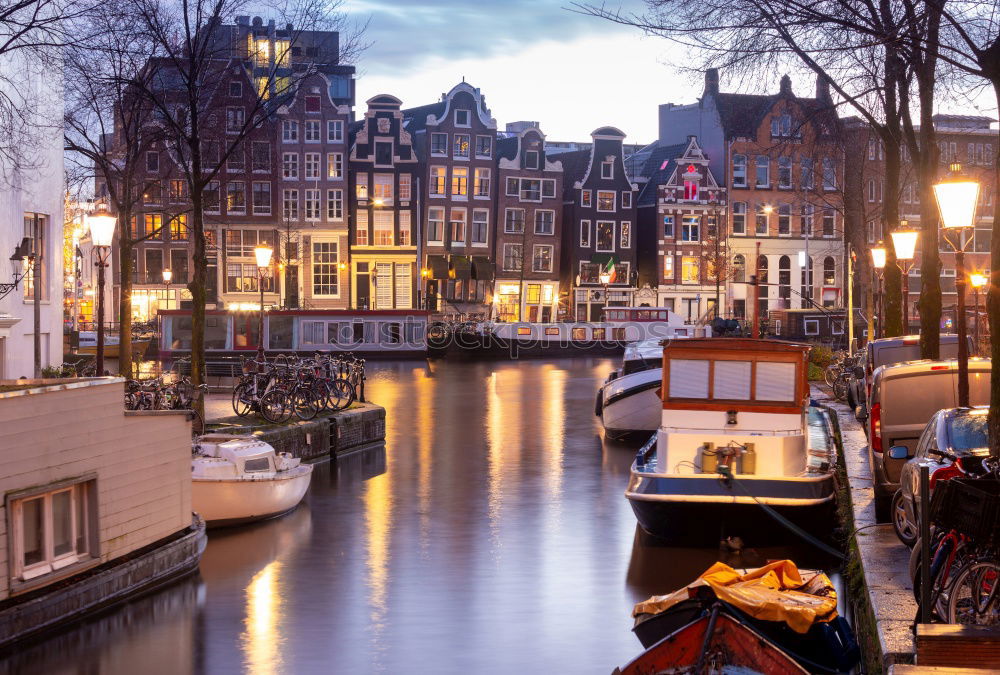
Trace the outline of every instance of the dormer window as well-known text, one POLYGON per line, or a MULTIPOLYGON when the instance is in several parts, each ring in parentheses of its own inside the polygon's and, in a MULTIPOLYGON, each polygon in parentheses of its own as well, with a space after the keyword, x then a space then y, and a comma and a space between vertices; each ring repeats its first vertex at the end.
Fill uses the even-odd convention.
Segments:
POLYGON ((236 98, 242 97, 242 83, 239 81, 230 81, 229 86, 229 96, 236 98))
POLYGON ((774 137, 788 137, 792 135, 792 122, 790 114, 785 113, 771 118, 771 135, 774 137))
POLYGON ((613 179, 614 175, 614 160, 607 160, 602 162, 601 169, 601 175, 602 179, 613 179))
POLYGON ((471 112, 468 110, 455 110, 455 122, 456 126, 467 127, 471 126, 471 112))
POLYGON ((524 161, 526 169, 537 169, 539 166, 539 157, 537 151, 527 151, 525 154, 525 159, 524 161))

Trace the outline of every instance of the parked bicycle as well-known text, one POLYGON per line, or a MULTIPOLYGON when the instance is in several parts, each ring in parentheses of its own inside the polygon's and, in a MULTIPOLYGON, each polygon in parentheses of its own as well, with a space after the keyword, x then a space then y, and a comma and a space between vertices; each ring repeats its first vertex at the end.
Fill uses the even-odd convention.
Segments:
POLYGON ((195 421, 192 428, 195 433, 202 433, 204 429, 204 420, 201 415, 197 403, 207 390, 206 383, 195 387, 188 376, 182 376, 170 383, 165 383, 162 376, 145 380, 125 380, 125 410, 187 410, 194 413, 195 421))
POLYGON ((855 366, 860 362, 860 355, 850 355, 845 350, 837 353, 837 360, 826 367, 824 374, 824 379, 827 385, 831 387, 834 395, 837 400, 846 400, 849 383, 853 375, 855 366))

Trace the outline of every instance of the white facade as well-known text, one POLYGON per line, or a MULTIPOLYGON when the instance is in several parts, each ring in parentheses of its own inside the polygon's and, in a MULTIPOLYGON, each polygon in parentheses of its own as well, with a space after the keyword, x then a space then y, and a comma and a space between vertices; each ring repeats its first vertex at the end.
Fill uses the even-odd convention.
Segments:
MULTIPOLYGON (((40 254, 41 288, 38 327, 40 338, 40 367, 61 364, 63 352, 63 263, 62 259, 64 184, 62 114, 62 74, 57 68, 45 68, 18 51, 0 55, 0 69, 18 80, 13 100, 33 102, 31 125, 12 134, 6 129, 0 131, 4 137, 0 142, 18 149, 23 155, 19 166, 0 154, 0 283, 12 282, 12 271, 9 259, 24 237, 40 236, 36 254, 40 254)), ((34 304, 25 279, 18 287, 0 300, 0 379, 34 376, 34 304)))

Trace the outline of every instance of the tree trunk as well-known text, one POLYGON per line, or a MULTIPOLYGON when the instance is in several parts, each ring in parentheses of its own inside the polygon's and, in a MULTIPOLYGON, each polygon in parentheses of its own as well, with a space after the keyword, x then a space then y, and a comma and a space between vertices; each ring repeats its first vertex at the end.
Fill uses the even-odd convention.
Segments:
MULTIPOLYGON (((992 456, 1000 458, 1000 338, 1000 273, 1000 163, 1000 137, 996 144, 997 154, 993 159, 994 194, 993 221, 990 254, 990 283, 986 304, 990 331, 991 377, 991 393, 988 417, 988 427, 990 451, 992 456)), ((1000 102, 1000 76, 991 79, 998 102, 1000 102)))
POLYGON ((132 267, 132 253, 134 246, 129 228, 131 217, 130 212, 119 211, 119 221, 118 225, 120 234, 119 241, 119 285, 120 289, 119 300, 119 375, 128 378, 134 378, 131 343, 132 315, 131 317, 132 267))
POLYGON ((900 147, 898 130, 889 129, 883 144, 885 153, 885 180, 883 192, 884 240, 887 251, 887 261, 885 271, 885 314, 883 318, 886 336, 897 336, 905 334, 909 329, 903 325, 903 303, 907 301, 902 296, 902 273, 897 264, 897 260, 890 232, 898 226, 899 218, 900 147))
MULTIPOLYGON (((921 358, 938 360, 940 353, 940 323, 942 311, 941 286, 940 282, 941 266, 938 235, 939 216, 932 186, 937 176, 938 151, 933 116, 935 72, 937 57, 933 49, 929 49, 925 53, 922 61, 915 66, 920 112, 918 182, 921 198, 920 210, 921 220, 921 289, 919 302, 921 358)), ((928 34, 935 45, 941 18, 939 11, 930 13, 928 34)))

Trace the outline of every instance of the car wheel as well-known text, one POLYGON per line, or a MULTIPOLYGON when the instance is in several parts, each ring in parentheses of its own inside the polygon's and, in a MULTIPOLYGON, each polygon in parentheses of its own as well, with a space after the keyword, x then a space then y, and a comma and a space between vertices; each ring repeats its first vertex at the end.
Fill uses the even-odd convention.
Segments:
POLYGON ((905 505, 905 499, 902 490, 897 490, 892 499, 890 507, 892 523, 897 536, 903 544, 912 548, 918 538, 918 529, 917 525, 909 520, 905 505))

